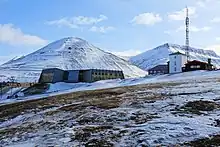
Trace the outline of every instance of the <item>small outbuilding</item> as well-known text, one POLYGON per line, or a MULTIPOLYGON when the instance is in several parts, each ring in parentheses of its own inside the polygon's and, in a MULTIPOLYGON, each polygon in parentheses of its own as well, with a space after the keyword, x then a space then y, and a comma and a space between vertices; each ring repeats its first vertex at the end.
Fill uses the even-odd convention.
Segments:
POLYGON ((153 75, 164 74, 168 74, 169 72, 168 71, 169 69, 168 65, 158 65, 148 70, 149 75, 153 75))

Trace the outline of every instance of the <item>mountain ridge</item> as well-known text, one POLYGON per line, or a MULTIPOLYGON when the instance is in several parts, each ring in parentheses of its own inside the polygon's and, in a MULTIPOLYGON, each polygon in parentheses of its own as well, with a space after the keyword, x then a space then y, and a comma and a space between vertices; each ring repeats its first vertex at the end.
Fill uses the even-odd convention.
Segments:
MULTIPOLYGON (((157 47, 142 53, 136 56, 130 58, 129 61, 130 62, 135 65, 144 70, 147 70, 157 65, 162 64, 167 64, 167 63, 169 59, 169 54, 176 52, 178 52, 185 53, 186 47, 182 45, 174 44, 170 43, 166 43, 157 47)), ((198 60, 207 62, 208 58, 211 58, 214 65, 218 67, 220 66, 220 56, 216 54, 213 50, 206 50, 193 47, 189 47, 190 57, 191 60, 198 60)))
POLYGON ((91 44, 85 40, 77 37, 66 37, 53 42, 42 48, 34 52, 22 57, 17 59, 13 59, 7 62, 0 66, 0 70, 26 71, 31 71, 31 70, 35 71, 39 70, 39 73, 42 69, 49 68, 59 68, 65 70, 92 69, 90 68, 97 69, 120 70, 122 70, 126 77, 136 77, 145 76, 146 72, 133 65, 127 61, 111 53, 105 51, 91 44))

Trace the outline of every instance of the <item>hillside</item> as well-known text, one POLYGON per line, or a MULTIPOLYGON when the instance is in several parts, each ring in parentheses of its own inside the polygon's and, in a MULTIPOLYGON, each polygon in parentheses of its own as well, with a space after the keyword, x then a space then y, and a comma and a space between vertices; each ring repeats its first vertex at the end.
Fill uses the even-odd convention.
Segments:
POLYGON ((134 79, 100 81, 91 85, 84 85, 83 91, 74 92, 74 88, 79 89, 72 85, 72 92, 55 95, 48 94, 46 98, 32 99, 0 105, 0 144, 3 146, 110 146, 108 147, 118 146, 184 146, 181 144, 192 144, 199 143, 199 146, 220 146, 218 136, 213 136, 220 134, 219 118, 220 112, 220 98, 219 88, 220 84, 219 71, 197 71, 170 75, 162 75, 157 77, 153 77, 134 79), (101 88, 119 84, 121 87, 102 89, 97 90, 98 86, 101 88))
POLYGON ((101 69, 118 70, 122 70, 126 77, 134 77, 145 76, 146 72, 131 64, 123 59, 116 56, 110 53, 104 51, 96 47, 84 40, 79 38, 72 37, 68 37, 54 42, 41 49, 37 50, 37 51, 17 59, 13 59, 10 61, 0 66, 0 70, 3 72, 13 74, 14 72, 16 77, 22 77, 23 73, 31 75, 35 75, 39 76, 40 71, 45 68, 60 68, 65 70, 69 69, 73 70, 76 69, 101 69))
MULTIPOLYGON (((169 43, 162 45, 151 50, 149 50, 136 56, 130 58, 130 62, 136 65, 142 69, 146 70, 160 64, 167 64, 167 62, 169 59, 169 54, 179 51, 180 52, 185 53, 185 47, 183 46, 178 45, 174 44, 167 44, 169 43)), ((190 47, 189 52, 190 50, 190 59, 193 60, 198 60, 207 62, 207 59, 210 58, 212 59, 212 63, 216 66, 219 67, 220 65, 220 56, 217 55, 214 51, 210 50, 206 50, 194 48, 190 47)))

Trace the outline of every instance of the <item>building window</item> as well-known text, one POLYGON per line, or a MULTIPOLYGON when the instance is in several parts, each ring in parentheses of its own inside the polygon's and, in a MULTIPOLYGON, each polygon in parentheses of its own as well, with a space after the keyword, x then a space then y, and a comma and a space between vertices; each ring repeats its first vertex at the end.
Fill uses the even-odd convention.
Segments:
POLYGON ((193 68, 196 69, 194 68, 198 69, 202 67, 199 65, 191 65, 190 68, 193 68))
POLYGON ((176 61, 175 60, 174 65, 176 65, 176 61))
POLYGON ((175 66, 174 71, 177 71, 176 67, 175 66))
POLYGON ((176 59, 176 56, 174 56, 174 59, 176 59))
POLYGON ((68 80, 69 74, 69 72, 68 71, 64 71, 63 79, 66 80, 68 80))

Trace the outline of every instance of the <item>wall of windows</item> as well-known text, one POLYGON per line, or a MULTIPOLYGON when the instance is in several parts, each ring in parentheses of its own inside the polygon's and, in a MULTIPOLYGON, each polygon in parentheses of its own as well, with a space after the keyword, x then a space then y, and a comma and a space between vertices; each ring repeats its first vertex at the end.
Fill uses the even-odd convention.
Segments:
POLYGON ((92 77, 93 81, 103 80, 110 79, 115 79, 119 78, 123 79, 124 77, 123 73, 118 71, 109 71, 105 70, 107 71, 102 70, 104 71, 100 70, 94 70, 92 73, 92 77))

